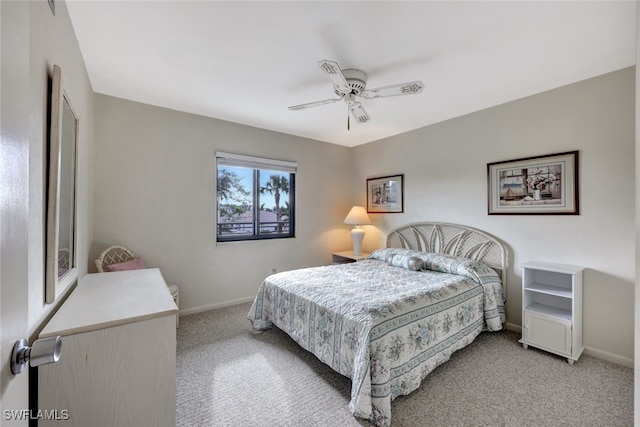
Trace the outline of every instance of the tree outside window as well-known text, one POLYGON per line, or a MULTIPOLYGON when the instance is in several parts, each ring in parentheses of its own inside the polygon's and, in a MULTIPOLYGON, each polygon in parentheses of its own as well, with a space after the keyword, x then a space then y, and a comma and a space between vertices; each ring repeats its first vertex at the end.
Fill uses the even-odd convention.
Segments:
POLYGON ((294 211, 295 173, 265 168, 218 164, 217 171, 217 241, 251 240, 294 237, 294 211))

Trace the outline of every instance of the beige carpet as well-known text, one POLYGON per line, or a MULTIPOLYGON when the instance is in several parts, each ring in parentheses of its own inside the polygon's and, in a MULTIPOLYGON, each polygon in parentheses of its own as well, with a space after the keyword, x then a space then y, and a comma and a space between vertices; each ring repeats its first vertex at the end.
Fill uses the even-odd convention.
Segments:
MULTIPOLYGON (((519 335, 508 331, 493 333, 483 333, 468 347, 454 354, 448 362, 435 369, 414 393, 392 401, 392 427, 457 426, 633 426, 633 370, 584 355, 572 366, 563 358, 531 348, 524 350, 518 342, 519 335)), ((367 421, 355 418, 349 413, 350 380, 336 373, 275 328, 258 334, 253 333, 245 317, 251 305, 242 305, 181 317, 177 340, 177 427, 212 426, 272 426, 285 427, 320 426, 324 427, 371 426, 367 421)))

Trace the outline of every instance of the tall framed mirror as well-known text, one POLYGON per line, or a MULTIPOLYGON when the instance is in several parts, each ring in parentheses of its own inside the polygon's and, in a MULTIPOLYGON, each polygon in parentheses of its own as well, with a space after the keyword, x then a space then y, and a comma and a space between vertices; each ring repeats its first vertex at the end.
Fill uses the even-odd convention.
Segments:
POLYGON ((53 303, 58 295, 75 282, 78 276, 77 261, 76 191, 77 183, 77 146, 79 123, 79 118, 63 83, 62 71, 58 65, 53 66, 49 144, 47 207, 46 271, 45 303, 53 303))

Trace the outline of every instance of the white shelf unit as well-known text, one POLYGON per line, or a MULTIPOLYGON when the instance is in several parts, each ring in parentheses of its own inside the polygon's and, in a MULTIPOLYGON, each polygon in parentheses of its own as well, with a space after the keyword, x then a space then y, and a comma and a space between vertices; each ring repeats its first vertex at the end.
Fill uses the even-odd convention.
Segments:
POLYGON ((530 345, 534 347, 566 357, 568 362, 572 364, 579 358, 584 348, 582 344, 582 291, 583 267, 572 265, 543 262, 528 262, 522 265, 522 331, 523 335, 520 341, 525 349, 530 345))

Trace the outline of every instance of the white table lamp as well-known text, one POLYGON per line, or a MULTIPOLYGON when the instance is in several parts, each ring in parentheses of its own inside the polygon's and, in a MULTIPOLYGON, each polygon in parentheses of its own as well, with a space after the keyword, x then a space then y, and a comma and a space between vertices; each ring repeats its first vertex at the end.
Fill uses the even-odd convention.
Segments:
POLYGON ((362 243, 364 238, 365 232, 359 225, 369 225, 371 222, 364 207, 360 206, 353 206, 343 222, 346 224, 355 225, 351 232, 353 247, 353 251, 354 255, 358 255, 362 254, 362 243))

